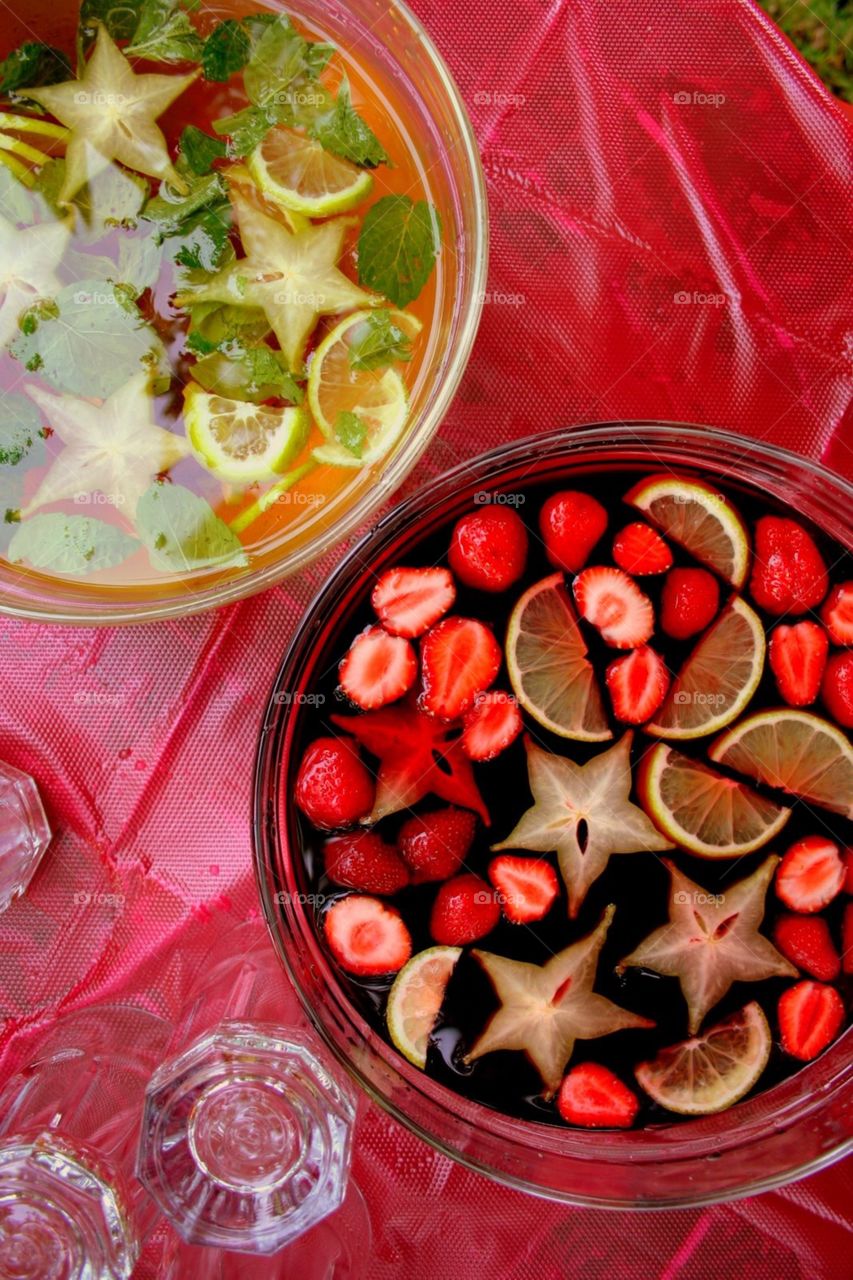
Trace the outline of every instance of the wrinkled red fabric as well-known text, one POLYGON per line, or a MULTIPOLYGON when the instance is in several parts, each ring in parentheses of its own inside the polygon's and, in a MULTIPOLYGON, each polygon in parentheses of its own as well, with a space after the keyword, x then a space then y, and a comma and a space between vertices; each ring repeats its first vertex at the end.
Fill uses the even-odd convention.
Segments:
MULTIPOLYGON (((747 0, 415 0, 415 6, 459 81, 479 138, 491 204, 492 246, 489 291, 474 356, 447 422, 408 488, 465 457, 510 438, 587 420, 655 418, 714 424, 786 445, 853 476, 849 374, 850 121, 775 28, 747 0)), ((3 1073, 20 1058, 32 1033, 58 1010, 140 989, 167 1015, 180 1008, 190 968, 216 931, 256 909, 249 826, 254 745, 271 679, 300 615, 328 572, 330 561, 261 596, 213 615, 152 627, 95 631, 0 622, 1 755, 40 782, 57 838, 28 894, 0 918, 0 1003, 5 1020, 3 1073)), ((753 1280, 836 1280, 849 1274, 853 1174, 849 1161, 789 1188, 728 1206, 650 1215, 605 1214, 535 1202, 454 1165, 369 1106, 359 1132, 356 1173, 373 1217, 372 1279, 451 1280, 463 1275, 685 1280, 748 1275, 753 1280)), ((163 1231, 147 1249, 138 1273, 145 1280, 165 1274, 163 1231)))

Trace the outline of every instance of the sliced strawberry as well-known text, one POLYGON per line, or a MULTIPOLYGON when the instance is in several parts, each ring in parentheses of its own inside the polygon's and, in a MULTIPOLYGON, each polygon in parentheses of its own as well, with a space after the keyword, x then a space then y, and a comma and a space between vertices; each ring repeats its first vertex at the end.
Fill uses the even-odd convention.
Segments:
POLYGON ((751 594, 758 605, 774 615, 804 613, 820 604, 828 590, 828 578, 825 563, 810 534, 797 521, 775 516, 764 516, 757 522, 755 533, 755 552, 750 584, 751 594))
POLYGON ((512 855, 500 855, 492 860, 488 869, 489 878, 496 890, 506 919, 514 923, 529 923, 543 918, 550 909, 557 896, 559 887, 556 871, 549 863, 534 858, 512 855))
POLYGON ((472 706, 476 697, 490 686, 496 677, 502 661, 501 648, 491 631, 480 621, 454 616, 445 619, 427 633, 421 642, 422 691, 418 705, 429 714, 444 720, 457 720, 472 706))
POLYGON ((447 569, 440 567, 412 568, 399 567, 388 570, 380 576, 373 589, 371 597, 372 605, 383 627, 389 634, 410 639, 420 636, 438 621, 452 606, 455 600, 456 590, 452 575, 447 569))
POLYGON ((468 810, 450 807, 410 818, 401 828, 398 838, 400 854, 411 872, 414 884, 447 879, 459 871, 472 845, 476 827, 476 816, 468 810))
POLYGON ((639 725, 649 720, 662 704, 670 684, 670 676, 662 658, 650 646, 641 646, 628 655, 617 659, 608 666, 606 673, 606 682, 616 718, 625 723, 639 725))
POLYGON ((778 1009, 782 1048, 788 1054, 802 1061, 811 1061, 835 1039, 843 1023, 845 1015, 844 1005, 838 992, 832 987, 805 979, 783 993, 780 999, 778 1009))
POLYGON ((395 848, 385 842, 376 831, 364 831, 357 833, 342 835, 327 841, 324 847, 325 871, 332 883, 371 894, 392 895, 406 887, 410 880, 408 868, 395 848))
POLYGON ((646 644, 654 630, 654 615, 651 601, 623 570, 608 566, 595 566, 585 570, 576 577, 573 584, 573 591, 578 608, 583 617, 599 630, 604 641, 612 647, 623 649, 635 648, 646 644))
POLYGON ((652 575, 665 572, 673 565, 673 552, 658 532, 649 525, 642 522, 635 522, 626 526, 616 535, 613 545, 613 557, 619 567, 629 574, 644 575, 652 575))
POLYGON ((842 919, 842 963, 843 971, 846 975, 853 974, 853 903, 848 903, 845 907, 842 919))
POLYGON ((578 573, 583 567, 593 549, 607 528, 608 516, 604 507, 590 495, 577 491, 561 491, 549 498, 542 507, 539 518, 540 530, 549 562, 565 572, 578 573))
POLYGON ((470 587, 487 592, 500 592, 507 589, 520 579, 525 569, 528 550, 528 536, 524 523, 515 511, 505 506, 487 505, 462 517, 456 524, 452 534, 448 557, 450 566, 460 582, 470 587))
POLYGON ((465 715, 461 747, 469 758, 476 761, 485 761, 493 759, 509 746, 523 729, 522 717, 514 697, 502 690, 493 690, 477 697, 473 706, 465 715))
POLYGON ((774 940, 779 950, 795 965, 820 981, 831 982, 837 978, 841 969, 841 961, 832 939, 828 924, 824 918, 796 915, 782 915, 777 921, 774 932, 774 940))
POLYGON ((718 613, 720 602, 720 589, 716 578, 707 569, 675 567, 667 576, 662 589, 660 624, 663 631, 674 639, 682 640, 687 639, 706 629, 718 613))
POLYGON ((562 1118, 571 1124, 592 1128, 631 1128, 639 1109, 639 1100, 632 1090, 610 1070, 597 1063, 583 1063, 571 1069, 564 1078, 557 1097, 557 1108, 562 1118))
POLYGON ((812 621, 805 620, 791 626, 781 625, 776 627, 771 636, 769 646, 769 660, 779 692, 788 704, 795 707, 807 706, 814 702, 819 693, 827 659, 829 641, 826 633, 821 626, 812 621))
POLYGON ((822 619, 834 643, 840 645, 853 645, 853 581, 848 580, 835 586, 824 603, 821 612, 822 619))
POLYGON ((350 700, 364 710, 374 710, 399 699, 411 688, 417 678, 418 668, 415 651, 408 640, 390 635, 380 627, 371 627, 362 632, 355 640, 339 666, 340 687, 350 700))
POLYGON ((306 751, 298 772, 295 789, 296 803, 308 819, 319 829, 332 829, 353 824, 366 816, 374 804, 375 783, 352 742, 325 736, 313 742, 306 751))
POLYGON ((837 723, 847 728, 853 727, 853 652, 845 651, 831 655, 827 662, 822 685, 821 693, 824 704, 837 723))
POLYGON ((323 926, 326 939, 334 957, 347 972, 359 976, 380 976, 398 971, 410 957, 412 949, 411 936, 399 912, 374 897, 353 894, 334 902, 323 918, 323 926))
POLYGON ((778 867, 776 874, 776 894, 792 910, 806 914, 820 911, 834 899, 841 890, 847 874, 837 845, 825 837, 814 835, 799 840, 789 848, 778 867))
POLYGON ((482 938, 498 924, 500 917, 500 909, 492 887, 476 875, 464 874, 444 882, 438 891, 430 918, 430 932, 435 942, 444 945, 462 945, 482 938))

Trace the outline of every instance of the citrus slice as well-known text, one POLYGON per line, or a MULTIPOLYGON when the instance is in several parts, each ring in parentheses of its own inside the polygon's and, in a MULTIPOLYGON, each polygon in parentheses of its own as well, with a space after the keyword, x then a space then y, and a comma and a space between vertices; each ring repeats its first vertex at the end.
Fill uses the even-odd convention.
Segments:
POLYGON ((284 207, 312 218, 318 218, 347 211, 362 202, 372 190, 373 178, 370 173, 326 151, 319 142, 280 125, 270 129, 248 159, 247 167, 262 192, 284 207))
POLYGON ((206 393, 193 382, 185 390, 184 414, 186 431, 194 453, 201 464, 225 481, 238 484, 258 481, 283 472, 305 445, 309 429, 308 416, 302 408, 270 408, 206 393))
POLYGON ((700 640, 673 681, 666 699, 654 720, 645 727, 649 734, 674 739, 691 739, 715 732, 732 722, 748 704, 756 691, 763 672, 766 646, 764 628, 753 609, 736 596, 700 640))
POLYGON ((709 754, 713 760, 767 785, 853 819, 853 747, 844 733, 831 723, 812 713, 790 709, 761 711, 747 717, 711 744, 709 754))
POLYGON ((441 1007, 447 985, 461 953, 461 948, 454 946, 433 946, 419 953, 410 959, 399 972, 390 990, 386 1010, 387 1025, 393 1044, 408 1060, 421 1069, 425 1068, 429 1039, 441 1007))
POLYGON ((638 1065, 634 1072, 640 1085, 656 1103, 675 1113, 687 1115, 706 1115, 725 1110, 739 1100, 754 1087, 767 1065, 771 1048, 771 1032, 764 1014, 757 1002, 750 1002, 743 1009, 720 1022, 702 1034, 663 1049, 655 1059, 638 1065))
POLYGON ((644 513, 667 537, 687 550, 694 558, 711 568, 738 590, 746 580, 749 563, 749 537, 743 520, 728 500, 707 484, 683 477, 661 474, 646 478, 633 487, 624 500, 644 513))
POLYGON ((246 165, 240 163, 236 163, 223 170, 222 174, 228 183, 229 187, 236 188, 244 198, 252 202, 262 212, 276 212, 294 235, 308 228, 309 220, 306 216, 282 205, 277 201, 264 196, 246 165))
MULTIPOLYGON (((408 420, 409 406, 406 384, 396 368, 360 369, 351 367, 350 350, 372 313, 362 310, 347 317, 333 328, 318 346, 311 360, 308 384, 308 399, 312 414, 327 443, 314 450, 316 460, 338 466, 357 467, 373 463, 386 455, 402 435, 408 420)), ((406 322, 407 332, 415 334, 419 326, 413 318, 392 311, 394 322, 406 322)))
POLYGON ((658 743, 644 756, 637 773, 637 789, 642 805, 660 831, 688 851, 705 858, 727 858, 745 854, 762 847, 782 829, 790 817, 791 811, 759 795, 746 785, 723 776, 702 763, 680 753, 665 743, 658 743))
POLYGON ((509 676, 517 700, 541 726, 564 738, 592 742, 612 739, 593 667, 587 657, 587 645, 581 633, 575 612, 561 573, 555 573, 530 587, 517 602, 510 617, 506 645, 509 676))

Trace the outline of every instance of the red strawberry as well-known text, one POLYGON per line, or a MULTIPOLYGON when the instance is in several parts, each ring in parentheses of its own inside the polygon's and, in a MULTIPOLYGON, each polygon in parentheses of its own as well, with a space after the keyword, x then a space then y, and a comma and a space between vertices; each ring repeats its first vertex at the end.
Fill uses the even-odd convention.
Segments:
POLYGON ((488 868, 488 876, 497 891, 505 917, 513 923, 529 923, 543 918, 550 909, 558 893, 558 879, 554 868, 547 862, 533 858, 511 855, 502 855, 493 859, 488 868))
POLYGON ((834 643, 841 645, 853 645, 853 581, 846 581, 835 586, 824 603, 821 612, 822 619, 834 643))
POLYGON ((347 826, 365 817, 373 807, 375 787, 374 782, 352 742, 325 736, 313 742, 305 752, 296 780, 295 797, 298 806, 309 820, 318 828, 325 829, 347 826))
POLYGON ((502 661, 501 649, 493 634, 481 621, 454 616, 445 619, 427 633, 421 642, 422 691, 418 705, 429 714, 445 720, 455 720, 465 713, 473 704, 476 697, 490 686, 496 677, 502 661))
POLYGON ((606 509, 594 498, 579 491, 562 491, 547 499, 540 512, 539 523, 548 561, 556 567, 570 573, 577 573, 585 564, 592 550, 607 529, 608 519, 606 509))
POLYGON ((455 600, 456 590, 451 573, 443 567, 407 568, 389 569, 379 577, 371 596, 372 605, 385 630, 392 635, 411 639, 420 636, 438 621, 452 606, 455 600))
POLYGON ((408 640, 390 635, 380 627, 370 627, 357 636, 339 666, 339 679, 341 688, 350 700, 364 710, 373 710, 401 698, 414 684, 418 672, 417 659, 413 648, 408 640))
POLYGON ((784 992, 780 999, 778 1009, 782 1048, 788 1054, 802 1061, 810 1061, 819 1055, 836 1037, 845 1017, 844 1005, 838 992, 832 987, 805 979, 784 992))
POLYGON ((650 646, 642 646, 625 656, 617 659, 608 666, 606 673, 606 682, 616 718, 625 723, 639 725, 649 720, 662 704, 670 683, 670 677, 662 658, 650 646))
POLYGON ((522 577, 526 564, 528 548, 528 537, 524 523, 516 512, 504 506, 487 505, 462 517, 454 527, 448 555, 449 564, 459 581, 470 587, 487 592, 500 592, 506 590, 522 577))
POLYGON ((430 920, 430 932, 435 942, 444 945, 462 945, 482 938, 499 923, 500 911, 493 889, 475 874, 464 874, 444 882, 438 890, 430 920))
POLYGON ((781 625, 776 627, 771 636, 769 644, 769 660, 779 692, 788 704, 795 707, 807 706, 814 702, 818 695, 826 663, 829 643, 826 632, 815 622, 805 620, 791 626, 781 625))
POLYGON ((412 817, 401 828, 398 838, 400 854, 411 872, 414 884, 447 879, 458 872, 472 845, 476 826, 476 816, 470 811, 449 807, 426 814, 412 817))
POLYGON ((629 574, 646 575, 658 574, 666 571, 672 566, 673 556, 670 549, 658 532, 649 525, 642 522, 635 522, 626 526, 616 535, 613 545, 613 557, 619 567, 629 574))
POLYGON ((681 640, 686 639, 704 630, 711 622, 719 611, 720 592, 717 580, 709 571, 701 568, 683 568, 675 567, 668 575, 664 582, 662 593, 660 623, 662 630, 671 637, 681 640))
POLYGON ((639 1108, 639 1100, 632 1090, 610 1070, 597 1063, 583 1063, 571 1069, 563 1080, 557 1099, 557 1108, 562 1118, 571 1124, 592 1128, 631 1128, 639 1108))
POLYGON ((833 943, 829 927, 825 919, 818 917, 783 915, 777 921, 774 932, 774 941, 781 952, 795 965, 820 981, 830 982, 838 977, 841 967, 840 958, 833 943))
POLYGON ((846 870, 837 845, 826 837, 814 835, 795 842, 785 854, 776 871, 776 894, 792 910, 807 914, 822 910, 840 892, 845 880, 846 870))
POLYGON ((409 882, 409 871, 395 848, 387 844, 376 831, 363 831, 359 833, 342 835, 327 841, 324 847, 325 870, 332 883, 372 894, 391 895, 403 889, 409 882))
POLYGON ((846 651, 834 654, 828 659, 822 684, 822 699, 827 709, 838 724, 848 728, 853 727, 853 652, 846 651))
POLYGON ((338 900, 329 908, 322 921, 326 939, 334 957, 347 972, 359 976, 380 976, 398 971, 410 957, 412 949, 411 936, 399 912, 374 897, 354 894, 338 900))
POLYGON ((484 761, 493 759, 514 741, 523 728, 522 717, 514 697, 502 690, 493 690, 477 697, 473 706, 465 715, 462 742, 463 751, 471 760, 484 761))
POLYGON ((635 648, 645 644, 651 636, 654 628, 654 616, 651 602, 632 579, 620 569, 607 566, 595 566, 585 570, 576 577, 573 584, 573 591, 578 608, 583 617, 599 630, 604 641, 612 647, 623 649, 635 648))
POLYGON ((853 973, 853 903, 848 903, 845 908, 842 920, 842 962, 843 972, 848 975, 853 973))
POLYGON ((819 605, 828 590, 828 578, 825 564, 817 547, 808 532, 794 520, 774 516, 764 516, 757 523, 755 533, 755 553, 750 585, 753 597, 758 605, 774 615, 803 613, 819 605))

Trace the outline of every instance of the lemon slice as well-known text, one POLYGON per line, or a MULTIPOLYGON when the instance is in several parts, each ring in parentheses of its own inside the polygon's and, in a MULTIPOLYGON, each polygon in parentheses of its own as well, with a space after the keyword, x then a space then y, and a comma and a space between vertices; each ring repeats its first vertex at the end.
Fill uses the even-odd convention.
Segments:
MULTIPOLYGON (((402 435, 409 417, 408 391, 401 375, 393 368, 371 370, 353 369, 350 359, 350 349, 372 312, 360 311, 347 317, 332 329, 316 349, 311 360, 308 384, 308 402, 317 425, 327 442, 313 451, 317 461, 339 466, 357 467, 371 464, 386 455, 402 435), (342 414, 353 414, 364 428, 364 438, 357 449, 347 448, 339 437, 338 426, 342 414)), ((415 318, 396 311, 391 316, 414 337, 421 327, 415 318)))
POLYGON ((732 722, 748 704, 756 690, 763 672, 766 646, 764 628, 756 613, 740 598, 736 596, 698 643, 673 682, 666 699, 654 721, 645 726, 649 734, 672 739, 692 739, 716 732, 732 722))
POLYGON ((184 411, 185 426, 194 454, 201 464, 225 481, 237 484, 259 481, 283 472, 304 446, 309 432, 308 414, 301 408, 269 408, 204 392, 197 384, 191 383, 186 387, 184 411))
POLYGON ((373 178, 370 173, 328 152, 317 142, 282 126, 276 126, 269 131, 248 159, 247 167, 261 191, 283 207, 315 219, 344 212, 360 204, 372 190, 373 178))
POLYGON ((639 1064, 634 1071, 638 1082, 655 1102, 673 1112, 686 1115, 706 1115, 725 1110, 743 1097, 757 1083, 767 1064, 771 1048, 771 1032, 764 1014, 757 1002, 751 1002, 742 1009, 700 1035, 662 1050, 654 1060, 639 1064))
POLYGON ((666 474, 661 474, 642 480, 625 495, 625 501, 644 513, 667 537, 681 546, 699 561, 715 571, 736 589, 741 588, 747 577, 750 549, 748 533, 740 515, 725 497, 703 482, 666 474))
MULTIPOLYGON (((263 201, 264 197, 247 166, 243 164, 237 163, 222 171, 223 175, 231 188, 236 188, 243 197, 250 200, 254 197, 254 202, 263 213, 263 201)), ((277 200, 273 200, 276 209, 287 227, 295 235, 305 230, 309 224, 309 220, 306 216, 280 204, 277 200)))
POLYGON ((434 946, 423 951, 411 958, 399 972, 390 990, 386 1011, 388 1030, 395 1047, 412 1063, 423 1070, 425 1066, 430 1035, 440 1011, 447 985, 461 953, 461 948, 453 946, 434 946))

